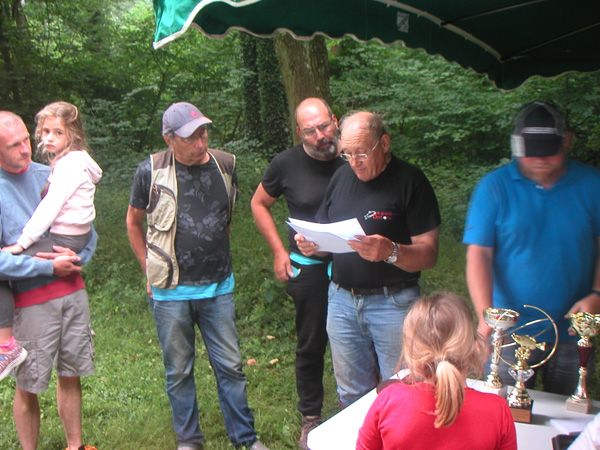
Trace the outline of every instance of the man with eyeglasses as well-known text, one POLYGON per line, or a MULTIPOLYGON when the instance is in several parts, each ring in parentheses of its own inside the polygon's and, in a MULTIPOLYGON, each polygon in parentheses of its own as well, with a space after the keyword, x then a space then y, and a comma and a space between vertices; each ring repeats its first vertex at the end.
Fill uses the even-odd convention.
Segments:
POLYGON ((217 383, 219 401, 229 437, 235 447, 256 450, 268 450, 257 438, 252 411, 248 407, 245 378, 236 328, 233 295, 234 282, 229 242, 229 227, 237 191, 235 156, 208 147, 207 125, 213 123, 193 105, 184 102, 171 105, 163 114, 163 136, 169 148, 153 155, 139 165, 134 178, 127 217, 127 228, 132 247, 146 275, 150 303, 163 353, 163 359, 166 371, 166 389, 171 404, 173 425, 179 450, 197 450, 203 448, 204 436, 198 424, 198 410, 194 374, 196 325, 200 330, 217 383), (145 216, 148 224, 147 232, 142 222, 145 216))
POLYGON ((301 255, 293 238, 295 232, 288 227, 288 251, 280 239, 270 208, 282 194, 287 203, 291 217, 315 222, 315 215, 323 199, 326 188, 334 172, 344 163, 338 156, 337 119, 326 102, 319 98, 307 98, 298 105, 295 112, 297 126, 296 131, 302 143, 278 154, 271 162, 253 197, 251 204, 254 217, 260 231, 270 246, 273 253, 275 275, 278 280, 287 284, 286 291, 293 298, 296 310, 297 345, 296 350, 296 382, 299 399, 298 408, 303 417, 299 445, 300 449, 306 449, 306 438, 309 431, 320 424, 323 399, 323 388, 324 356, 327 344, 327 336, 325 328, 327 309, 327 292, 329 281, 328 268, 331 258, 308 258, 301 255))
MULTIPOLYGON (((419 277, 422 270, 433 268, 436 264, 438 248, 438 231, 441 220, 437 199, 429 182, 420 169, 390 154, 390 138, 380 117, 370 112, 357 112, 343 118, 340 125, 341 134, 340 147, 342 158, 350 162, 333 176, 316 217, 318 221, 328 223, 354 218, 358 219, 366 234, 348 242, 354 252, 334 254, 332 279, 329 289, 327 331, 329 336, 340 405, 346 407, 377 386, 380 380, 395 375, 400 355, 403 322, 408 309, 420 296, 419 277)), ((306 241, 301 235, 295 235, 298 247, 306 257, 313 257, 319 251, 315 243, 306 241)))

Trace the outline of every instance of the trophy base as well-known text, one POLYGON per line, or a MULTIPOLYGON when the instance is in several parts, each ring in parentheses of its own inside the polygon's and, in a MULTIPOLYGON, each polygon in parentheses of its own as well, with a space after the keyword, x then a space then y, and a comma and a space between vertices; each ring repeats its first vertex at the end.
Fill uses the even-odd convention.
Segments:
POLYGON ((589 399, 576 400, 571 397, 569 397, 566 402, 566 410, 584 414, 588 414, 591 408, 591 403, 589 399))
POLYGON ((515 422, 526 423, 530 423, 532 418, 532 411, 533 403, 530 408, 523 408, 511 407, 509 408, 515 422))

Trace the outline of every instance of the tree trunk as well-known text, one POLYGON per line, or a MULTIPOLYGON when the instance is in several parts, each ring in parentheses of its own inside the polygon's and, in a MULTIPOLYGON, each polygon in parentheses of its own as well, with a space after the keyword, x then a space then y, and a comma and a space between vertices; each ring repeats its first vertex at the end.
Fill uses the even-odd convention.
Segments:
POLYGON ((294 112, 299 102, 308 97, 320 97, 330 102, 328 55, 324 37, 316 36, 308 42, 296 40, 288 33, 277 33, 274 39, 288 101, 288 107, 292 132, 293 143, 299 143, 300 139, 294 131, 296 127, 294 112))
POLYGON ((264 154, 270 159, 278 153, 289 147, 291 140, 289 136, 289 121, 286 95, 279 67, 279 63, 272 39, 256 38, 257 42, 257 58, 261 121, 261 134, 264 147, 264 154))
POLYGON ((243 85, 243 99, 244 133, 247 138, 252 140, 261 141, 261 137, 260 133, 261 129, 260 112, 259 82, 258 75, 256 38, 250 34, 244 33, 240 33, 240 40, 242 52, 242 66, 244 70, 243 85))
POLYGON ((29 30, 27 18, 23 12, 22 7, 22 0, 12 0, 11 13, 13 19, 19 30, 20 30, 27 35, 27 38, 29 38, 29 30))

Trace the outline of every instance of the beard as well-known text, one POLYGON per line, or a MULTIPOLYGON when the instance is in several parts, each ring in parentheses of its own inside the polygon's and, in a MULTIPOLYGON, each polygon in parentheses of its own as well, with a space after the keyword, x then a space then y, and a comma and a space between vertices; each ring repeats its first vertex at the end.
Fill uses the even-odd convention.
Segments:
POLYGON ((316 146, 311 145, 303 142, 304 147, 308 153, 312 156, 317 159, 323 160, 327 160, 332 159, 337 156, 338 152, 337 146, 338 146, 338 138, 323 138, 318 142, 316 146))

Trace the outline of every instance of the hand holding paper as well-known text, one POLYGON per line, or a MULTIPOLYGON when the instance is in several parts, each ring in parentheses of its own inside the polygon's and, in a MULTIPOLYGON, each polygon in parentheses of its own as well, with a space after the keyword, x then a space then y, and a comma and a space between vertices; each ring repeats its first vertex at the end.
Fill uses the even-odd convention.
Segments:
POLYGON ((286 222, 296 231, 305 237, 305 240, 315 242, 318 246, 318 252, 347 253, 355 251, 347 244, 347 240, 355 240, 354 236, 359 235, 364 237, 365 233, 357 219, 355 218, 333 223, 325 224, 314 223, 291 218, 286 222))

